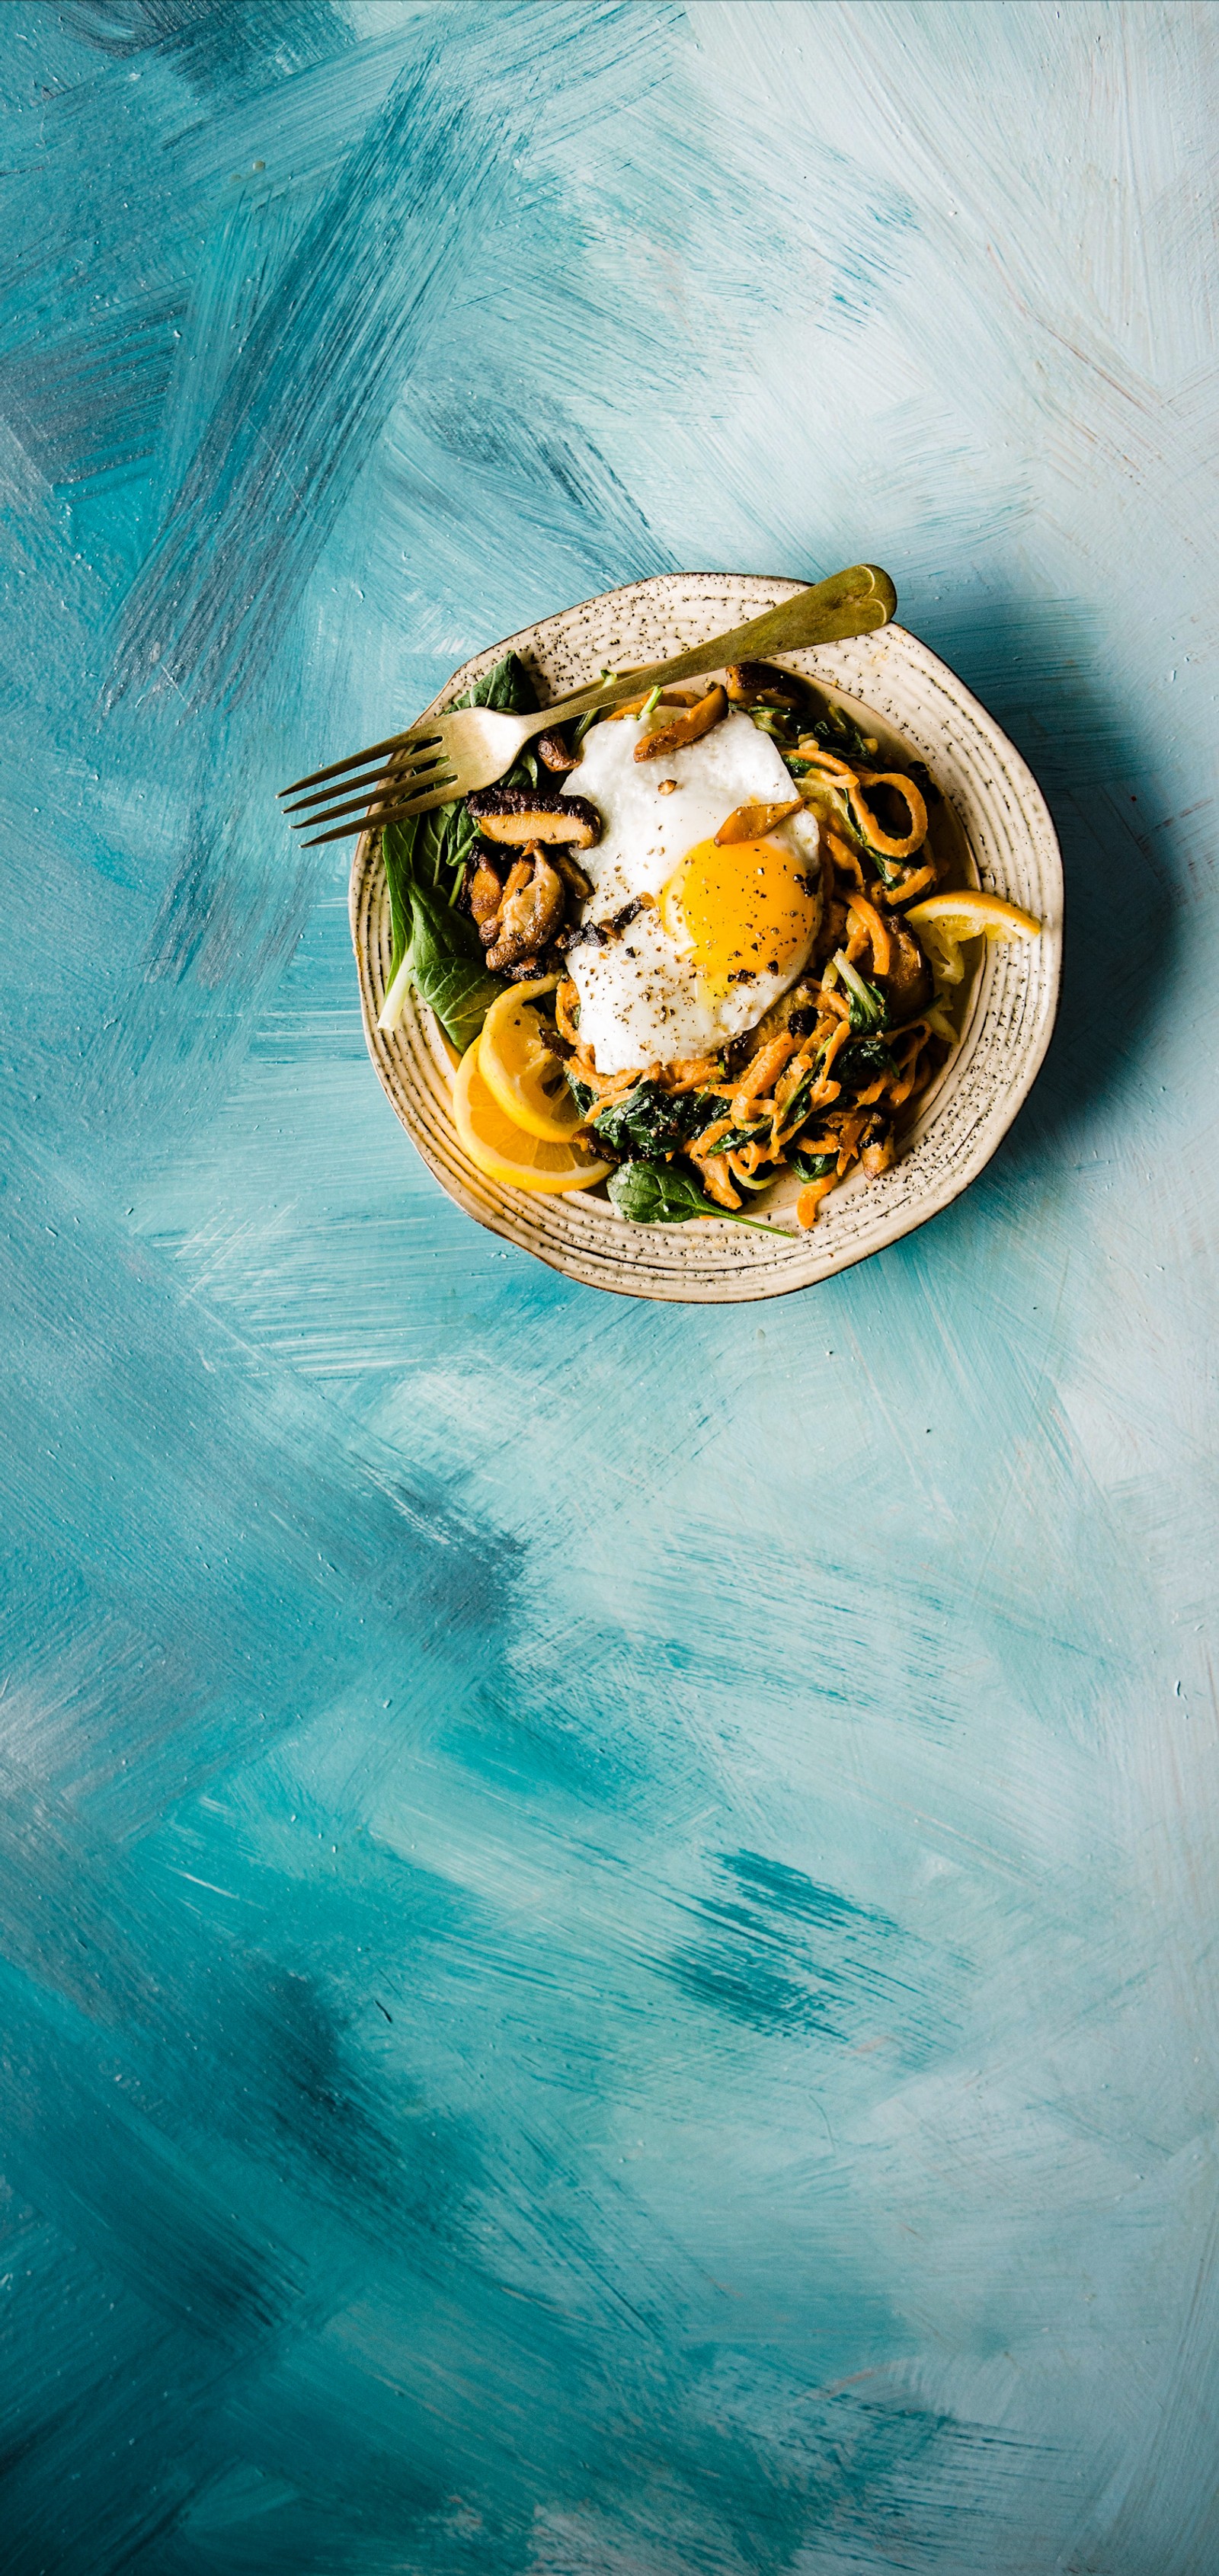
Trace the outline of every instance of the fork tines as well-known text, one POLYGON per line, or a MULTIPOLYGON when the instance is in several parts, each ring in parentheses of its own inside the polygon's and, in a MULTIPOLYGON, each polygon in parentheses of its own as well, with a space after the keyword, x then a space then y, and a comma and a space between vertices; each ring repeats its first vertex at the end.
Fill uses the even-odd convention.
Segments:
MULTIPOLYGON (((336 828, 316 834, 300 846, 311 847, 349 837, 357 837, 367 829, 377 829, 418 815, 436 803, 443 802, 456 783, 455 778, 446 777, 437 784, 429 784, 427 790, 411 801, 384 806, 363 814, 360 819, 339 824, 336 828)), ((311 821, 327 818, 312 816, 311 821)))
POLYGON ((321 786, 284 809, 288 815, 300 817, 291 824, 294 831, 314 830, 314 837, 302 846, 355 835, 419 811, 421 797, 432 803, 456 781, 436 730, 424 726, 394 740, 388 760, 356 777, 347 774, 373 755, 369 752, 314 775, 339 782, 339 801, 333 801, 336 786, 321 786), (337 830, 319 831, 321 825, 337 825, 337 830))
POLYGON ((301 829, 308 823, 336 821, 340 816, 365 808, 381 793, 419 788, 432 784, 443 769, 447 773, 450 764, 440 753, 400 768, 393 764, 363 777, 344 781, 343 788, 363 789, 361 794, 348 797, 346 802, 329 803, 333 790, 324 789, 284 809, 287 814, 302 814, 303 820, 292 828, 301 829), (327 810, 315 813, 305 809, 323 805, 327 810))
MULTIPOLYGON (((389 764, 343 781, 343 791, 362 789, 366 790, 365 802, 392 773, 389 764)), ((325 804, 336 791, 331 787, 322 787, 292 804, 283 806, 285 814, 304 813, 306 809, 325 804)), ((280 791, 281 796, 288 791, 280 791)))
POLYGON ((294 795, 300 790, 317 787, 327 780, 337 777, 375 760, 382 754, 390 754, 410 746, 423 746, 427 741, 439 739, 439 728, 434 719, 432 724, 422 723, 366 748, 358 753, 301 778, 277 792, 281 798, 294 795))

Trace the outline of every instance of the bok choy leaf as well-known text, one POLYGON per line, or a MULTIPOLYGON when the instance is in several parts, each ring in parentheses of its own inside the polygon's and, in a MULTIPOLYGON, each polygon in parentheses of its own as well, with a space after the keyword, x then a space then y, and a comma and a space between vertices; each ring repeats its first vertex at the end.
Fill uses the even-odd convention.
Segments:
MULTIPOLYGON (((456 907, 476 829, 463 802, 454 802, 387 826, 382 837, 391 912, 393 947, 390 974, 379 1026, 388 1032, 396 1026, 410 985, 431 1005, 453 1043, 464 1050, 479 1033, 491 1003, 503 989, 503 982, 489 973, 474 923, 456 907)), ((482 705, 511 712, 533 712, 537 703, 531 677, 514 654, 505 655, 455 705, 482 705)), ((536 785, 536 762, 528 750, 506 775, 505 785, 536 785)))

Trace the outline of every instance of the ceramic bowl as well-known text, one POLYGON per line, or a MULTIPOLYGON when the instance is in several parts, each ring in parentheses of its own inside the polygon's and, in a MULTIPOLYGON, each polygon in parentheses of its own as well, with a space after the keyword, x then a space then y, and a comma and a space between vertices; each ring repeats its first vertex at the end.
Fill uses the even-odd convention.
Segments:
MULTIPOLYGON (((491 1183, 467 1160, 450 1114, 450 1060, 432 1012, 412 998, 392 1037, 377 1030, 392 955, 389 904, 378 835, 365 835, 357 846, 349 898, 366 1042, 381 1082, 407 1134, 450 1197, 478 1222, 574 1279, 620 1294, 674 1302, 742 1302, 778 1296, 813 1284, 901 1238, 953 1201, 981 1173, 1032 1087, 1053 1030, 1061 965, 1062 875, 1058 843, 1045 802, 1023 758, 961 681, 924 645, 895 623, 874 635, 782 658, 859 711, 866 710, 883 741, 926 761, 947 802, 949 827, 966 875, 1041 917, 1040 940, 986 945, 967 1008, 960 1044, 920 1108, 895 1168, 875 1182, 856 1173, 829 1197, 811 1231, 792 1234, 795 1179, 780 1183, 762 1211, 774 1222, 768 1235, 716 1220, 643 1228, 620 1219, 605 1199, 592 1194, 536 1195, 491 1183)), ((768 577, 685 573, 642 580, 541 621, 467 661, 433 702, 442 709, 511 647, 533 671, 543 703, 580 686, 603 667, 652 663, 748 620, 802 586, 768 577)))

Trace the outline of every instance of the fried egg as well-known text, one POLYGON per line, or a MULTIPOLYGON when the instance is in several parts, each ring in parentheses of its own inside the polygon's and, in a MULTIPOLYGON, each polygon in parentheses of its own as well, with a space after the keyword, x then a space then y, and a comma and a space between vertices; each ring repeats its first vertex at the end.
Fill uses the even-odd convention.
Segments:
POLYGON ((712 1053, 750 1028, 801 973, 813 945, 820 919, 819 835, 815 815, 802 809, 761 839, 717 846, 714 835, 739 806, 789 801, 795 790, 775 744, 743 713, 732 712, 700 740, 674 753, 636 764, 634 748, 649 724, 636 718, 602 721, 589 730, 579 765, 564 778, 564 792, 590 798, 603 816, 602 839, 580 859, 594 887, 567 964, 579 994, 581 1035, 601 1073, 712 1053))

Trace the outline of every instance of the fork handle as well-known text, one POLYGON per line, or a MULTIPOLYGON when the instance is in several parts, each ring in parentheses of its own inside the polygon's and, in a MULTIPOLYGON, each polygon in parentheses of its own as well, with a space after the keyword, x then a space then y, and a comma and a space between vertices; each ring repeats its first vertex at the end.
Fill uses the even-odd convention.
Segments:
POLYGON ((659 664, 637 669, 573 694, 546 708, 531 732, 568 720, 593 709, 611 706, 658 685, 664 686, 748 659, 764 659, 774 653, 823 644, 879 629, 893 619, 897 604, 896 590, 888 574, 878 567, 859 563, 803 590, 752 621, 659 664))

